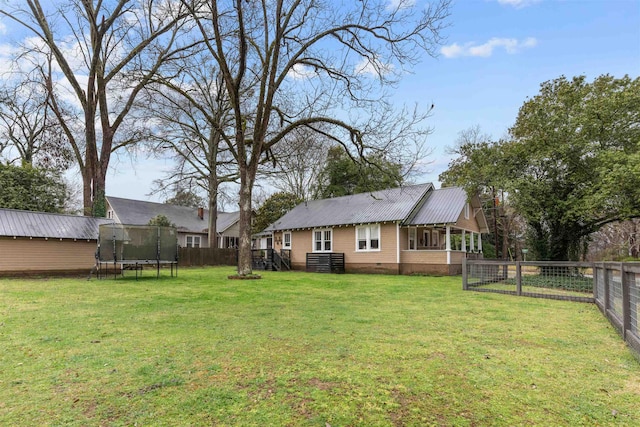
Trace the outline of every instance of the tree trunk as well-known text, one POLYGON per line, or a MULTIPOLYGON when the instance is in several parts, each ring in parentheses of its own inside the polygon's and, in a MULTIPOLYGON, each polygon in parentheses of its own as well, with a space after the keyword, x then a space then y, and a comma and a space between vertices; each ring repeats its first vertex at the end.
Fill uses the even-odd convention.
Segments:
POLYGON ((222 246, 217 241, 217 211, 218 183, 212 172, 210 172, 208 188, 208 207, 209 211, 208 230, 208 242, 210 248, 216 248, 222 246))
POLYGON ((239 241, 238 275, 243 276, 252 274, 251 232, 252 206, 252 187, 254 182, 255 172, 251 173, 251 168, 244 164, 240 164, 240 180, 239 203, 240 210, 239 223, 240 232, 239 241))

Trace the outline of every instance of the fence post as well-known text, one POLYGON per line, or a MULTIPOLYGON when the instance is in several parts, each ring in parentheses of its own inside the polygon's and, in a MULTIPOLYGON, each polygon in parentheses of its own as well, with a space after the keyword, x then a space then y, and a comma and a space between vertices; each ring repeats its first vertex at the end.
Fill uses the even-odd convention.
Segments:
POLYGON ((596 263, 592 261, 591 265, 592 273, 592 293, 594 297, 594 302, 597 301, 598 297, 597 290, 597 270, 596 263))
POLYGON ((631 327, 631 320, 630 289, 629 282, 627 278, 627 272, 624 263, 621 263, 620 266, 621 273, 622 299, 622 308, 623 326, 622 337, 626 342, 627 336, 627 331, 630 331, 631 327))
POLYGON ((610 293, 609 286, 610 286, 609 281, 609 267, 607 263, 603 263, 604 276, 603 281, 603 293, 604 291, 603 299, 604 309, 605 315, 609 315, 607 313, 609 309, 610 304, 609 297, 609 291, 610 293))
POLYGON ((463 255, 462 262, 462 274, 463 286, 463 290, 468 290, 468 280, 467 261, 467 257, 463 255))
POLYGON ((516 292, 518 296, 522 296, 522 276, 521 263, 520 261, 516 261, 516 292))

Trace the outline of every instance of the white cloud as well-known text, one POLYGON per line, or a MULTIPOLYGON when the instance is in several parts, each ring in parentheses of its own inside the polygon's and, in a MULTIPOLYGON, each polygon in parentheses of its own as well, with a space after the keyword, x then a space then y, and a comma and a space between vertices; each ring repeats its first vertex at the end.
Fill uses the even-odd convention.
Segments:
POLYGON ((295 79, 307 79, 313 77, 317 74, 311 67, 306 66, 302 64, 294 64, 292 68, 288 73, 288 76, 295 79))
POLYGON ((0 35, 3 35, 7 33, 7 28, 5 24, 3 24, 0 20, 0 35))
POLYGON ((504 5, 511 6, 517 8, 522 8, 530 6, 541 1, 542 0, 497 0, 499 4, 504 5))
POLYGON ((386 64, 382 62, 375 58, 363 58, 355 67, 355 72, 359 74, 369 74, 377 77, 388 74, 392 72, 394 68, 392 64, 386 64))
POLYGON ((455 43, 441 48, 441 53, 447 58, 452 58, 464 56, 484 57, 488 57, 492 55, 495 49, 502 48, 509 54, 514 54, 518 53, 524 49, 535 47, 537 44, 537 39, 530 37, 522 40, 518 40, 513 38, 492 38, 484 44, 478 45, 472 42, 461 45, 455 43))
POLYGON ((387 10, 392 10, 409 8, 415 5, 416 1, 417 0, 390 0, 387 6, 387 10))

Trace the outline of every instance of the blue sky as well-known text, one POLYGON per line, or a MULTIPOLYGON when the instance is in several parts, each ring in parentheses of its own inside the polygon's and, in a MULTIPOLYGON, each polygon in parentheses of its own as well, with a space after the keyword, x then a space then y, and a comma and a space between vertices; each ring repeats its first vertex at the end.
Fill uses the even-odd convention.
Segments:
MULTIPOLYGON (((453 145, 460 131, 476 125, 495 138, 503 136, 514 122, 520 107, 527 98, 536 95, 542 82, 561 76, 586 75, 589 80, 606 73, 619 77, 628 74, 634 77, 640 76, 640 0, 542 0, 538 1, 496 0, 458 0, 452 6, 449 28, 444 31, 447 39, 438 58, 426 58, 414 68, 414 72, 403 79, 394 94, 394 101, 411 105, 417 102, 426 109, 432 102, 436 105, 429 123, 435 130, 428 140, 433 152, 429 159, 431 171, 416 181, 437 183, 438 175, 446 169, 450 159, 445 149, 453 145)), ((163 160, 137 166, 135 186, 129 185, 131 173, 110 175, 107 194, 144 199, 152 179, 161 177, 160 169, 166 166, 163 160)))
MULTIPOLYGON (((446 169, 450 159, 445 149, 454 144, 459 132, 476 125, 496 139, 504 135, 514 122, 520 107, 526 99, 538 93, 540 83, 564 75, 568 77, 585 74, 589 80, 606 73, 619 77, 627 74, 637 78, 640 74, 640 0, 457 0, 452 6, 449 26, 444 33, 446 40, 437 59, 426 57, 399 84, 393 95, 394 102, 411 105, 417 103, 425 108, 433 103, 435 107, 429 123, 434 130, 428 141, 433 150, 429 173, 417 178, 417 182, 437 182, 438 175, 446 169)), ((154 179, 163 178, 163 170, 170 168, 170 161, 137 159, 132 161, 125 155, 113 156, 107 183, 107 195, 159 201, 158 197, 147 197, 154 179)), ((7 32, 0 31, 0 55, 7 32)), ((416 0, 416 8, 426 1, 416 0)))
POLYGON ((640 0, 588 1, 517 1, 463 0, 453 4, 451 19, 451 27, 447 29, 447 40, 439 58, 426 60, 417 67, 414 74, 404 79, 396 94, 397 100, 425 103, 433 102, 435 107, 431 121, 434 131, 430 138, 433 149, 431 172, 423 181, 437 182, 438 174, 446 170, 450 157, 444 149, 454 144, 459 132, 477 124, 483 131, 497 139, 504 135, 514 122, 520 107, 527 98, 538 94, 540 83, 562 76, 586 75, 589 80, 606 73, 619 77, 628 74, 634 77, 640 76, 640 0))

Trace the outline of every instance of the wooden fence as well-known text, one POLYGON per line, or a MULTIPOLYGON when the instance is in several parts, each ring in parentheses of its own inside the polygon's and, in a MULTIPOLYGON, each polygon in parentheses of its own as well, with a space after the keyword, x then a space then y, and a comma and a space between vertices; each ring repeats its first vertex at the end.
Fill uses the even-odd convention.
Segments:
POLYGON ((306 272, 332 273, 345 273, 345 260, 344 253, 306 253, 306 272))
POLYGON ((237 249, 203 248, 180 247, 178 255, 178 264, 180 267, 201 266, 218 266, 220 265, 237 266, 237 249))

